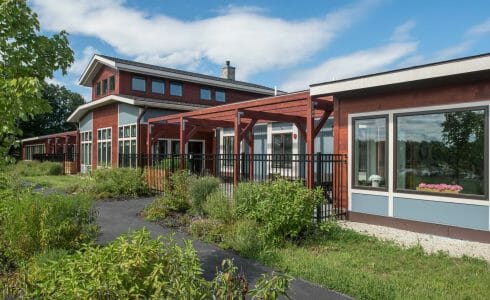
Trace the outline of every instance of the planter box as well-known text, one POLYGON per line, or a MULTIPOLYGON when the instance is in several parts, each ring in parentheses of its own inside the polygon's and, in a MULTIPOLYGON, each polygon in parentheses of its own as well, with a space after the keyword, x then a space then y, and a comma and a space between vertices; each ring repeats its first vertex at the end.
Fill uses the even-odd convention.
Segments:
POLYGON ((444 193, 455 194, 459 194, 459 191, 451 190, 443 190, 427 188, 423 188, 417 187, 416 190, 418 191, 422 191, 436 193, 444 193))

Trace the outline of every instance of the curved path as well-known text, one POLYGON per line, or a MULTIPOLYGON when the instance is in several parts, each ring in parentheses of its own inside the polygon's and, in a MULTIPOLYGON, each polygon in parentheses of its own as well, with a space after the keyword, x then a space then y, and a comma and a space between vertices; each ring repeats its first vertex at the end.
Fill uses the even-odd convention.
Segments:
MULTIPOLYGON (((133 230, 140 229, 146 227, 154 237, 161 235, 174 234, 176 240, 191 239, 190 237, 182 233, 144 220, 136 215, 146 206, 153 201, 152 197, 134 200, 105 202, 97 202, 98 213, 97 222, 101 227, 101 233, 98 240, 99 244, 105 244, 113 240, 121 234, 133 230)), ((243 258, 229 251, 224 250, 210 244, 195 240, 192 240, 193 244, 199 255, 204 271, 204 277, 209 280, 213 278, 217 268, 223 259, 228 258, 233 259, 235 264, 245 275, 249 282, 253 284, 263 273, 270 273, 272 269, 265 267, 254 261, 243 258)), ((292 284, 288 294, 292 299, 351 299, 345 296, 323 288, 319 286, 301 279, 295 279, 292 284)))

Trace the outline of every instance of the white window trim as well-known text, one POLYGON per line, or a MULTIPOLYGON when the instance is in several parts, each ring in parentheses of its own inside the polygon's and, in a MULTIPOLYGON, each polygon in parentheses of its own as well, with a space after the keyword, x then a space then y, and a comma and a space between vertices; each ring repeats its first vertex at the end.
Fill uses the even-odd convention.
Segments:
MULTIPOLYGON (((109 165, 99 165, 99 158, 97 155, 97 163, 96 161, 97 168, 111 168, 113 163, 112 154, 113 149, 112 140, 114 137, 112 127, 106 127, 102 128, 98 128, 97 131, 97 145, 96 149, 98 154, 98 149, 99 143, 104 143, 109 142, 111 146, 111 151, 109 154, 111 158, 111 161, 109 165), (111 139, 107 139, 107 138, 103 140, 99 140, 98 135, 99 131, 105 130, 109 129, 111 132, 111 139)), ((106 159, 107 161, 107 156, 106 159)))
POLYGON ((292 133, 292 152, 293 160, 291 168, 272 168, 271 164, 272 162, 268 160, 267 165, 267 170, 275 170, 274 175, 279 171, 280 176, 285 176, 289 175, 293 178, 297 178, 298 172, 298 162, 294 160, 294 157, 297 157, 299 153, 299 138, 297 125, 291 124, 292 128, 290 129, 274 129, 272 124, 278 122, 271 122, 267 124, 267 154, 272 158, 272 135, 277 134, 292 133))
MULTIPOLYGON (((490 109, 490 100, 478 101, 454 104, 427 106, 422 106, 411 108, 376 111, 349 114, 348 117, 348 170, 348 210, 351 211, 352 207, 352 194, 360 194, 388 196, 388 216, 393 218, 393 202, 395 197, 422 200, 461 204, 466 204, 482 206, 488 206, 490 216, 490 200, 486 199, 471 199, 463 197, 459 198, 430 195, 408 193, 394 192, 394 167, 393 163, 394 155, 394 114, 425 112, 426 113, 432 111, 448 110, 461 108, 486 107, 490 109), (352 142, 352 118, 374 116, 378 115, 388 115, 389 127, 388 141, 389 145, 388 152, 389 150, 389 180, 388 191, 370 191, 362 189, 356 189, 352 187, 352 142)), ((490 188, 490 175, 487 179, 490 188)), ((490 138, 488 146, 490 150, 490 138)), ((489 219, 489 231, 490 229, 490 217, 489 219)), ((490 160, 486 163, 490 164, 490 160)))
POLYGON ((81 169, 89 167, 91 171, 92 167, 93 161, 93 131, 91 130, 87 130, 85 131, 81 131, 80 134, 80 151, 81 149, 80 157, 81 169), (83 145, 88 145, 86 144, 90 145, 90 160, 91 164, 89 165, 83 164, 82 162, 84 153, 83 152, 83 145), (90 140, 91 141, 83 141, 82 138, 82 134, 86 134, 87 133, 91 133, 92 137, 90 140))

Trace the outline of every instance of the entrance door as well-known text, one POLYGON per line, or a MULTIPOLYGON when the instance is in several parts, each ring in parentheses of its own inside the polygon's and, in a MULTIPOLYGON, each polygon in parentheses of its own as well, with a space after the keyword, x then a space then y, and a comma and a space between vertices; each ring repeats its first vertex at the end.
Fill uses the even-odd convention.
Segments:
POLYGON ((194 173, 201 173, 203 170, 204 165, 203 162, 203 155, 204 143, 201 141, 190 141, 188 143, 189 165, 190 163, 189 169, 194 173))

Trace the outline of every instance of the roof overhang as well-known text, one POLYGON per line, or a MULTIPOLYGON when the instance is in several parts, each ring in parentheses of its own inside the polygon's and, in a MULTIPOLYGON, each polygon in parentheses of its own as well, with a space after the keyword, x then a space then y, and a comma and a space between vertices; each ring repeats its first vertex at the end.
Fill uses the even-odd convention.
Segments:
POLYGON ((443 78, 454 78, 458 77, 473 78, 479 78, 478 74, 488 73, 490 70, 490 54, 481 55, 443 62, 403 69, 393 71, 347 79, 310 85, 310 93, 312 96, 323 95, 332 95, 346 93, 359 90, 365 90, 377 88, 385 88, 389 86, 404 85, 417 82, 432 81, 442 82, 443 78))
POLYGON ((30 138, 22 139, 19 141, 23 143, 26 142, 36 141, 38 140, 54 138, 63 138, 77 135, 77 131, 69 131, 67 132, 57 133, 48 135, 32 137, 30 138))
POLYGON ((68 117, 67 122, 78 122, 90 111, 99 107, 105 106, 114 103, 123 103, 135 106, 144 107, 165 109, 169 109, 181 111, 191 111, 199 109, 208 107, 208 106, 192 104, 185 104, 181 102, 168 101, 164 100, 157 100, 145 98, 127 97, 116 95, 110 95, 105 97, 98 100, 93 101, 80 106, 68 117))
MULTIPOLYGON (((113 69, 154 76, 160 76, 174 80, 178 80, 206 85, 210 85, 218 87, 244 91, 274 96, 275 91, 270 89, 263 88, 246 85, 236 81, 213 80, 212 78, 204 78, 162 70, 154 69, 146 67, 133 65, 126 63, 115 61, 108 58, 97 55, 94 55, 82 74, 79 80, 79 84, 91 88, 93 79, 97 74, 100 69, 104 66, 107 66, 113 69)), ((280 95, 285 92, 277 91, 280 95)))

